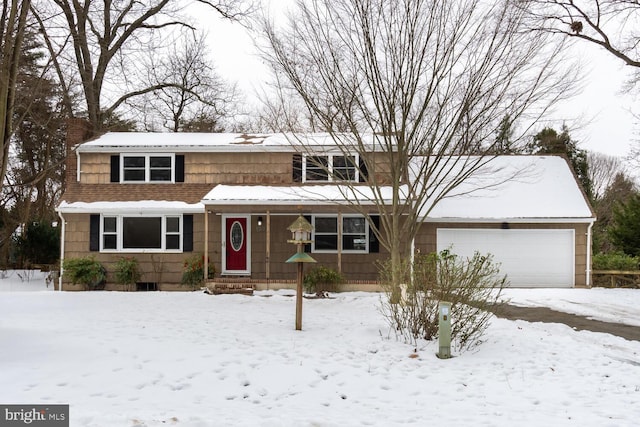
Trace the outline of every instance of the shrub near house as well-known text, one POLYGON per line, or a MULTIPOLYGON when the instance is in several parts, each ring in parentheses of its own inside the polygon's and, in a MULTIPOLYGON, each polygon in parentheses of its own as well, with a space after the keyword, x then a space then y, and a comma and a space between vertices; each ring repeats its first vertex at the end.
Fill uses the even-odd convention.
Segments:
POLYGON ((142 275, 139 269, 139 264, 137 259, 133 257, 122 257, 115 263, 115 278, 117 283, 121 285, 122 289, 128 291, 132 291, 136 289, 136 284, 140 279, 142 275))
MULTIPOLYGON (((193 290, 196 289, 204 284, 204 255, 195 255, 186 259, 183 264, 182 285, 186 286, 193 290)), ((213 278, 216 271, 213 263, 208 263, 208 278, 213 278)))
POLYGON ((106 279, 106 270, 99 261, 98 261, 92 256, 87 257, 66 259, 63 264, 64 272, 64 276, 70 280, 74 285, 79 284, 83 285, 85 290, 90 290, 103 289, 106 279))
POLYGON ((323 266, 319 266, 312 269, 304 275, 304 287, 307 292, 314 293, 318 296, 325 296, 327 292, 335 292, 339 291, 340 285, 344 283, 345 279, 341 274, 333 269, 323 266))

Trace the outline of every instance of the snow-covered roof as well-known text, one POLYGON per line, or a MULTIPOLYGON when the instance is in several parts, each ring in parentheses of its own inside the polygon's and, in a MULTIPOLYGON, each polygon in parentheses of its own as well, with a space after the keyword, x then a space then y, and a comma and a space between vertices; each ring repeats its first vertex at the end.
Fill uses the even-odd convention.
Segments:
MULTIPOLYGON (((102 153, 109 152, 117 153, 122 152, 217 152, 293 152, 302 151, 299 147, 314 147, 319 151, 336 149, 337 145, 332 136, 328 133, 298 134, 252 134, 230 133, 184 133, 132 132, 109 132, 97 138, 78 145, 76 151, 80 153, 98 152, 102 153)), ((376 138, 375 134, 369 134, 362 136, 373 151, 376 138)), ((349 136, 345 134, 341 140, 346 141, 349 136)))
MULTIPOLYGON (((358 186, 328 185, 282 186, 271 186, 259 185, 255 186, 237 185, 219 185, 214 188, 203 198, 202 203, 206 205, 315 205, 340 204, 345 205, 353 201, 366 205, 373 205, 375 199, 371 188, 364 186, 358 186)), ((379 191, 381 196, 387 202, 391 200, 391 187, 381 187, 379 191)))
MULTIPOLYGON (((421 215, 423 221, 456 222, 593 222, 593 214, 567 163, 563 158, 554 156, 498 156, 456 186, 434 205, 428 200, 422 208, 421 215)), ((363 185, 350 186, 330 184, 316 185, 296 185, 291 186, 247 185, 216 185, 202 199, 200 203, 190 204, 185 202, 148 200, 128 202, 62 202, 57 210, 63 213, 116 212, 123 213, 194 213, 204 212, 204 206, 247 205, 346 205, 355 202, 365 205, 375 205, 373 190, 363 185)), ((390 203, 392 194, 391 187, 381 187, 379 191, 386 203, 390 203)), ((407 187, 403 186, 400 194, 407 194, 407 187)), ((437 194, 438 184, 433 187, 437 194)))
POLYGON ((143 201, 89 202, 77 202, 69 203, 65 201, 61 202, 57 209, 60 212, 64 214, 71 213, 93 213, 100 212, 104 213, 133 214, 168 214, 191 213, 204 213, 204 205, 200 203, 192 204, 176 201, 169 201, 141 200, 143 201))
MULTIPOLYGON (((424 221, 455 222, 476 221, 493 222, 529 222, 533 221, 548 222, 591 222, 594 216, 567 163, 563 158, 554 156, 500 156, 491 160, 454 188, 434 206, 428 200, 420 213, 424 221)), ((362 204, 374 204, 372 190, 365 186, 353 186, 328 185, 278 186, 217 185, 202 199, 204 205, 290 205, 349 204, 344 200, 357 201, 362 204)), ((383 187, 381 191, 388 204, 391 199, 391 187, 383 187)), ((407 188, 403 186, 400 193, 406 194, 407 188)))
POLYGON ((560 220, 593 221, 593 214, 565 159, 555 156, 498 156, 479 169, 450 192, 429 211, 430 205, 424 207, 422 215, 426 221, 464 221, 468 220, 481 221, 529 221, 533 220, 548 221, 560 220))

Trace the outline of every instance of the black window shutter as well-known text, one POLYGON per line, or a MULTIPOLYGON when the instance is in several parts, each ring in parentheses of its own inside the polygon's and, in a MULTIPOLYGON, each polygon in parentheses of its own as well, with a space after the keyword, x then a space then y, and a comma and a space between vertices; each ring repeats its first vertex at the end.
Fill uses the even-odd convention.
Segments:
POLYGON ((292 167, 293 166, 292 172, 292 176, 293 182, 302 182, 302 155, 300 154, 294 154, 293 157, 292 167))
POLYGON ((369 226, 369 253, 379 253, 379 241, 373 229, 375 227, 376 231, 380 229, 380 217, 377 215, 370 215, 371 220, 369 226))
MULTIPOLYGON (((305 244, 303 250, 306 253, 311 253, 312 249, 312 245, 309 243, 310 244, 305 244)), ((310 223, 312 223, 312 217, 309 215, 303 215, 304 218, 310 223)))
POLYGON ((111 158, 111 163, 110 165, 111 169, 110 182, 120 182, 119 171, 120 173, 120 156, 118 155, 112 155, 111 158))
POLYGON ((185 178, 185 172, 184 155, 176 155, 175 158, 175 182, 184 182, 185 178))
POLYGON ((183 252, 193 252, 193 215, 183 215, 183 252))
POLYGON ((90 226, 89 249, 91 251, 99 251, 100 247, 100 214, 90 214, 90 226))
POLYGON ((366 164, 361 155, 359 158, 359 167, 358 165, 359 171, 359 182, 366 182, 368 177, 368 172, 366 164))

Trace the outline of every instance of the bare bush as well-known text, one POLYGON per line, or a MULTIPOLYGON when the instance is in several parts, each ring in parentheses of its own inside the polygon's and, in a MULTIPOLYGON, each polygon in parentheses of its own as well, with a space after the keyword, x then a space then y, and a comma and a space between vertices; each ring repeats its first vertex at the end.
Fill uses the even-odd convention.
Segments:
POLYGON ((490 323, 492 314, 487 308, 502 302, 502 291, 507 283, 507 277, 501 275, 499 265, 494 263, 491 255, 482 255, 477 252, 470 258, 463 258, 445 250, 439 253, 433 253, 426 255, 416 255, 412 266, 410 262, 403 263, 400 275, 405 282, 399 302, 395 303, 397 297, 391 282, 392 272, 387 268, 381 268, 381 281, 386 290, 381 302, 381 311, 391 326, 404 339, 415 344, 418 339, 432 340, 438 337, 438 305, 441 300, 451 302, 451 318, 452 322, 451 339, 456 351, 468 350, 480 344, 483 336, 490 323))

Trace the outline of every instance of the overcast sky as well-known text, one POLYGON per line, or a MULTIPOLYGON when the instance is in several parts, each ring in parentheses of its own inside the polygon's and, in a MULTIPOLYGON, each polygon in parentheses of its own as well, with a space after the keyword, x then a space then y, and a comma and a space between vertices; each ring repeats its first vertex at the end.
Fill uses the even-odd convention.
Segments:
MULTIPOLYGON (((576 45, 577 54, 582 62, 584 77, 583 88, 578 95, 558 105, 548 124, 559 130, 564 121, 569 126, 572 139, 579 141, 580 148, 618 156, 627 156, 631 144, 640 144, 639 139, 640 124, 635 123, 632 114, 634 104, 638 105, 638 95, 634 96, 623 92, 623 84, 630 74, 629 67, 610 55, 593 46, 582 43, 576 45)), ((204 26, 209 34, 209 43, 211 50, 211 57, 222 76, 237 83, 244 92, 248 101, 260 92, 260 85, 269 78, 268 72, 257 55, 252 38, 242 26, 221 19, 212 12, 208 11, 200 18, 209 24, 204 26)))

